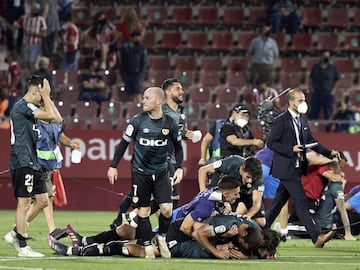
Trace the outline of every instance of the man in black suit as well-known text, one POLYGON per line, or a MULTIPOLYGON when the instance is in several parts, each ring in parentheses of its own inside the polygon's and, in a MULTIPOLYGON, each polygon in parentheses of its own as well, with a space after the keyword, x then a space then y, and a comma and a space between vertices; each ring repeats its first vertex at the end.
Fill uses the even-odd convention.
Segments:
MULTIPOLYGON (((301 182, 301 175, 306 175, 307 163, 304 145, 317 142, 312 135, 306 119, 300 114, 307 113, 307 106, 304 93, 298 89, 292 89, 287 94, 288 109, 276 118, 271 128, 267 143, 268 147, 274 151, 274 155, 270 173, 275 177, 280 179, 280 183, 273 201, 270 205, 265 214, 267 226, 271 226, 281 209, 288 200, 290 196, 293 198, 296 211, 299 215, 299 219, 306 228, 316 248, 317 247, 323 247, 324 243, 330 239, 332 235, 331 231, 323 235, 309 213, 308 204, 301 182)), ((331 157, 337 154, 337 151, 332 151, 319 144, 312 147, 313 150, 327 157, 331 157)))

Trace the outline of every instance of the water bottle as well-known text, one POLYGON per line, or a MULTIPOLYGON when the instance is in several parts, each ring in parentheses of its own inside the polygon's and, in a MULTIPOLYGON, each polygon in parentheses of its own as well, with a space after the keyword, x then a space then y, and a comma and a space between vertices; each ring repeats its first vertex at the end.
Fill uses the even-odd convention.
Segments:
MULTIPOLYGON (((71 153, 71 161, 72 163, 76 163, 77 164, 81 162, 81 151, 77 149, 73 149, 71 153)), ((77 141, 76 144, 79 145, 80 145, 80 141, 77 141)))

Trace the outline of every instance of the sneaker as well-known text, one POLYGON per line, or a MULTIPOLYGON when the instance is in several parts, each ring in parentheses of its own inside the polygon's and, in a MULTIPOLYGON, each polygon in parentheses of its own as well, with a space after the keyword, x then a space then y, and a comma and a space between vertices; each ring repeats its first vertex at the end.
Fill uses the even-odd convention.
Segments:
POLYGON ((44 257, 45 255, 41 253, 34 251, 28 246, 27 246, 20 248, 20 250, 18 254, 19 257, 23 257, 36 258, 44 257))
POLYGON ((166 241, 166 237, 161 235, 158 235, 158 244, 160 252, 162 258, 171 258, 171 253, 169 249, 166 241))
POLYGON ((83 237, 81 235, 74 231, 70 224, 68 224, 66 229, 67 233, 69 236, 72 242, 72 246, 76 247, 77 246, 81 246, 83 245, 82 240, 83 237))
POLYGON ((16 232, 13 230, 12 230, 6 234, 4 238, 7 243, 10 244, 19 252, 21 251, 20 249, 19 242, 18 238, 16 236, 16 232))
POLYGON ((67 229, 62 229, 56 228, 56 229, 52 231, 49 235, 50 235, 56 239, 57 240, 58 240, 67 236, 68 234, 66 230, 67 229))
POLYGON ((48 237, 48 243, 51 249, 53 249, 57 255, 67 256, 68 246, 65 245, 58 241, 53 237, 50 234, 48 237))

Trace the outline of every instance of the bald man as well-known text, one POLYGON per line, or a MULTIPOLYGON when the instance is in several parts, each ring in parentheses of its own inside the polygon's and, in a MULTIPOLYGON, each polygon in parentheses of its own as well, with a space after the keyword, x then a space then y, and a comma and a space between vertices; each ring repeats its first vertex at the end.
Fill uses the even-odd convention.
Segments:
POLYGON ((159 234, 165 234, 171 222, 172 206, 171 193, 172 191, 169 176, 167 172, 167 166, 168 146, 171 139, 175 147, 176 159, 174 179, 182 178, 183 174, 182 164, 183 158, 183 152, 181 144, 181 136, 178 124, 169 116, 163 113, 162 108, 164 100, 164 94, 162 89, 157 87, 150 87, 144 91, 142 102, 143 106, 143 112, 136 115, 131 118, 120 143, 116 151, 112 162, 107 174, 109 182, 112 184, 117 180, 117 165, 125 152, 129 143, 134 140, 132 160, 131 165, 132 189, 131 194, 133 207, 138 209, 138 220, 137 239, 142 239, 145 244, 152 239, 152 228, 149 220, 150 210, 150 201, 152 195, 155 201, 159 204, 161 213, 159 217, 159 234))

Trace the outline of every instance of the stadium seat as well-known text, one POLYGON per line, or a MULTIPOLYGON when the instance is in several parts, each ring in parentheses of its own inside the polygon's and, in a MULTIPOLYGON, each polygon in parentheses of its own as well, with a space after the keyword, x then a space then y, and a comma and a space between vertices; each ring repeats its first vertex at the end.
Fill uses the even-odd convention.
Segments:
POLYGON ((97 117, 98 113, 99 106, 97 102, 91 101, 93 102, 83 101, 76 101, 75 104, 75 117, 83 119, 91 119, 97 117))
POLYGON ((348 11, 347 9, 339 8, 329 8, 327 11, 328 13, 326 22, 323 22, 323 26, 331 30, 335 29, 339 29, 341 30, 349 27, 348 11))
POLYGON ((291 41, 291 45, 286 49, 290 52, 296 52, 294 53, 301 52, 307 53, 311 52, 312 48, 312 35, 307 33, 299 33, 292 35, 291 41))
POLYGON ((201 104, 197 103, 195 103, 187 102, 185 105, 186 110, 186 114, 189 120, 197 120, 201 118, 202 116, 202 111, 201 104))
POLYGON ((279 88, 281 88, 283 89, 291 87, 291 88, 298 87, 301 85, 303 77, 303 73, 301 72, 294 72, 280 71, 279 78, 279 88))
POLYGON ((197 20, 194 20, 194 22, 195 26, 208 27, 214 27, 217 25, 218 21, 218 8, 214 7, 200 7, 198 11, 198 15, 197 20))
POLYGON ((125 106, 126 108, 125 117, 126 119, 130 119, 133 116, 137 114, 142 112, 143 111, 142 104, 140 103, 136 103, 132 101, 128 101, 130 102, 126 102, 125 106))
POLYGON ((344 35, 343 46, 339 46, 339 48, 340 52, 347 53, 360 53, 360 35, 358 34, 346 34, 344 35))
POLYGON ((81 90, 79 85, 77 84, 72 85, 68 84, 66 85, 60 85, 59 89, 60 87, 59 95, 58 99, 63 101, 67 101, 70 103, 74 104, 79 98, 81 90))
POLYGON ((319 33, 318 36, 318 40, 317 45, 315 49, 318 51, 327 50, 334 52, 337 50, 338 46, 338 34, 324 33, 319 33))
POLYGON ((161 39, 161 43, 159 47, 161 49, 171 51, 177 51, 181 48, 182 42, 182 37, 181 32, 163 32, 162 35, 161 39))
POLYGON ((176 58, 174 73, 174 77, 179 79, 183 86, 184 87, 189 87, 189 86, 194 84, 195 83, 196 73, 196 58, 194 57, 185 56, 181 57, 180 56, 176 58))
POLYGON ((280 52, 284 52, 286 49, 286 45, 285 34, 283 33, 273 33, 271 36, 277 43, 278 48, 280 52))
POLYGON ((212 71, 221 71, 222 69, 222 59, 218 57, 214 57, 211 56, 207 57, 203 57, 201 61, 201 70, 212 71))
POLYGON ((112 120, 110 119, 102 118, 98 118, 91 121, 90 126, 89 128, 93 130, 110 130, 114 129, 114 124, 112 120))
POLYGON ((187 37, 187 43, 183 47, 184 50, 187 50, 195 52, 203 52, 207 46, 208 44, 208 34, 204 32, 193 31, 189 31, 187 37))
POLYGON ((338 89, 344 90, 342 92, 345 90, 346 91, 352 88, 353 86, 355 75, 355 73, 351 72, 340 72, 339 70, 340 75, 340 79, 337 85, 337 89, 338 89))
POLYGON ((282 58, 281 61, 281 65, 280 69, 281 71, 290 72, 301 72, 302 70, 302 66, 301 59, 299 58, 282 58))
POLYGON ((229 7, 225 7, 224 10, 224 14, 222 24, 224 26, 230 26, 242 27, 244 24, 245 17, 244 14, 244 10, 241 8, 229 7))
POLYGON ((353 20, 351 24, 351 28, 355 28, 356 29, 360 28, 360 8, 355 8, 354 13, 353 20))
POLYGON ((234 50, 239 51, 243 53, 246 52, 252 40, 256 37, 257 37, 257 34, 253 32, 242 32, 238 34, 238 39, 237 44, 234 48, 234 50))
POLYGON ((162 26, 166 23, 167 17, 167 8, 162 6, 149 6, 147 7, 146 16, 146 21, 147 23, 150 27, 155 26, 162 26))
POLYGON ((126 119, 123 119, 119 120, 116 124, 115 128, 117 129, 115 130, 121 130, 119 131, 124 132, 128 124, 127 120, 126 119))
POLYGON ((62 117, 63 118, 69 118, 73 116, 73 109, 74 107, 72 103, 67 101, 60 100, 55 103, 55 104, 58 110, 62 117))
POLYGON ((216 103, 225 104, 229 104, 238 103, 240 94, 239 96, 240 91, 238 88, 222 87, 217 87, 215 90, 216 97, 215 101, 216 103))
POLYGON ((151 86, 157 86, 161 85, 164 80, 172 75, 172 74, 169 57, 163 56, 151 56, 153 57, 149 57, 149 66, 147 75, 147 79, 151 86))
POLYGON ((142 40, 142 43, 145 48, 150 52, 155 51, 157 48, 157 41, 156 34, 155 32, 151 32, 147 31, 147 33, 146 31, 142 40))
POLYGON ((66 118, 64 122, 65 128, 66 130, 73 129, 87 129, 88 125, 88 121, 84 119, 78 118, 74 117, 76 118, 66 118))
POLYGON ((230 56, 227 60, 226 66, 227 70, 236 71, 247 71, 248 69, 248 59, 243 57, 236 57, 230 56))
POLYGON ((250 7, 249 10, 249 14, 247 22, 247 26, 251 28, 258 27, 266 24, 267 22, 267 18, 268 14, 267 13, 267 9, 262 7, 250 7))
POLYGON ((110 6, 97 6, 96 9, 96 13, 100 13, 100 12, 105 14, 106 16, 107 21, 111 22, 113 23, 116 19, 116 9, 110 6))
POLYGON ((360 89, 354 89, 350 91, 349 92, 350 100, 352 105, 356 106, 360 106, 360 89))
POLYGON ((212 45, 207 48, 211 51, 216 51, 221 52, 219 51, 226 52, 230 52, 233 46, 233 34, 230 32, 213 32, 212 45))
POLYGON ((225 84, 227 87, 238 88, 238 89, 241 88, 245 87, 247 84, 247 73, 244 71, 237 71, 227 70, 225 76, 225 84))
POLYGON ((193 104, 196 103, 204 104, 205 103, 209 103, 211 100, 211 89, 207 87, 199 86, 201 87, 196 86, 192 86, 188 91, 189 95, 189 102, 193 104))
POLYGON ((192 21, 193 13, 193 9, 189 7, 186 7, 174 6, 172 10, 172 15, 169 17, 171 17, 167 22, 168 24, 173 25, 178 27, 189 26, 193 23, 192 21))
POLYGON ((215 120, 221 118, 226 118, 228 115, 229 110, 226 105, 217 103, 208 103, 210 104, 206 104, 205 113, 205 118, 211 120, 215 120))
POLYGON ((337 68, 339 72, 349 72, 351 73, 355 71, 353 60, 348 58, 334 58, 333 62, 334 64, 337 68))
POLYGON ((123 115, 123 110, 122 106, 119 102, 105 101, 101 103, 100 109, 99 118, 103 118, 113 120, 119 118, 121 118, 123 115))
POLYGON ((302 25, 306 28, 317 28, 321 27, 322 21, 322 13, 321 9, 317 8, 307 8, 303 7, 301 11, 301 21, 302 25))

